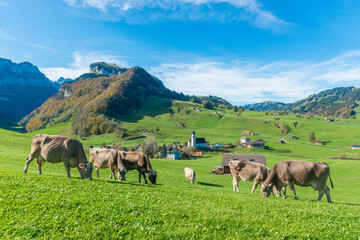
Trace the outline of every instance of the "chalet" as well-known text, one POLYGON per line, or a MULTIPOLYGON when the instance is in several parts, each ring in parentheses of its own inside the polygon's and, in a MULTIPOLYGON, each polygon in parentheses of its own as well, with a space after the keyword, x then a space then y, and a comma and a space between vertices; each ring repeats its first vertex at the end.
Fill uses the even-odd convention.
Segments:
POLYGON ((360 149, 360 145, 352 145, 352 149, 360 149))
POLYGON ((285 144, 286 142, 282 139, 281 139, 276 142, 279 144, 285 144))
POLYGON ((195 131, 193 131, 192 135, 188 142, 188 146, 192 146, 196 148, 205 148, 209 147, 209 145, 205 140, 205 138, 196 138, 195 133, 195 131))
POLYGON ((181 127, 185 127, 184 123, 177 123, 176 126, 181 127))
POLYGON ((167 153, 166 158, 166 159, 177 160, 181 159, 181 153, 179 152, 178 151, 175 147, 171 152, 167 153))
POLYGON ((217 112, 215 111, 213 111, 212 114, 217 114, 217 112))
POLYGON ((299 139, 299 138, 295 136, 291 136, 287 138, 295 140, 299 139))
POLYGON ((323 145, 323 142, 319 140, 315 140, 315 145, 323 145))
POLYGON ((240 137, 240 143, 244 145, 248 142, 250 142, 250 138, 246 137, 242 137, 241 139, 240 137))
POLYGON ((329 119, 328 117, 327 122, 334 122, 334 119, 330 118, 329 119))
POLYGON ((263 139, 258 139, 254 142, 246 142, 245 147, 250 148, 263 148, 265 147, 265 143, 263 139))
POLYGON ((190 154, 194 157, 202 157, 203 155, 203 153, 201 152, 194 152, 190 154))
POLYGON ((88 140, 88 138, 84 137, 82 137, 81 140, 88 140))
POLYGON ((215 166, 215 169, 211 172, 218 174, 229 174, 230 172, 229 163, 231 160, 238 161, 244 160, 252 162, 256 162, 262 164, 266 166, 266 162, 265 155, 260 155, 240 154, 232 154, 224 153, 223 155, 222 162, 221 166, 215 166))
POLYGON ((210 146, 212 149, 217 148, 222 148, 223 146, 223 144, 217 143, 215 144, 213 144, 210 146))
POLYGON ((244 131, 243 130, 242 135, 253 135, 254 134, 253 131, 244 131))
POLYGON ((200 111, 200 108, 198 107, 194 107, 194 111, 200 111))
POLYGON ((275 120, 280 120, 280 118, 278 117, 276 117, 275 120))

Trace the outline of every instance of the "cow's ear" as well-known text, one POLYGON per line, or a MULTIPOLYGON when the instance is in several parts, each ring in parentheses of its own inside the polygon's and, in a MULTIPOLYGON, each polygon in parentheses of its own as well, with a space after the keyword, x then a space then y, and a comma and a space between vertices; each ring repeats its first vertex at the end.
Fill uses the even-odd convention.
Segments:
POLYGON ((240 161, 234 168, 235 170, 239 171, 243 170, 241 169, 244 168, 246 164, 242 161, 240 161))

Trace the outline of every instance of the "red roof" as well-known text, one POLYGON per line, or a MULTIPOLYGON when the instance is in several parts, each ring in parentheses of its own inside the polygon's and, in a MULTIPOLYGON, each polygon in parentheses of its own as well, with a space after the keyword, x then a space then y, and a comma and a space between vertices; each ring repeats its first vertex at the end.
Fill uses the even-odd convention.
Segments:
POLYGON ((197 157, 201 157, 202 156, 202 152, 194 152, 193 151, 192 156, 197 157))

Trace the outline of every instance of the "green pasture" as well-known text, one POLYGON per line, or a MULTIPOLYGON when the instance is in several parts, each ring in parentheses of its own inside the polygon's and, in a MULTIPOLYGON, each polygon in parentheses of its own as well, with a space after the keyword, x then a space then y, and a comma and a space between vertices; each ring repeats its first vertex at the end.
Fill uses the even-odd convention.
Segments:
MULTIPOLYGON (((20 133, 8 130, 0 129, 0 239, 142 239, 146 238, 165 239, 360 239, 360 160, 335 160, 330 157, 345 156, 351 158, 357 158, 359 150, 350 149, 351 144, 360 144, 360 123, 356 120, 337 120, 331 124, 317 116, 310 119, 300 118, 293 115, 279 116, 281 121, 289 126, 290 130, 288 136, 297 135, 300 140, 291 140, 279 135, 279 130, 271 121, 276 117, 262 112, 242 112, 240 118, 231 110, 220 109, 197 112, 193 111, 194 104, 164 100, 154 113, 149 110, 156 99, 150 98, 142 110, 119 120, 129 134, 141 134, 141 129, 154 130, 158 125, 160 132, 146 135, 154 138, 158 144, 187 141, 194 129, 198 137, 204 137, 211 143, 235 143, 243 130, 253 130, 256 135, 250 136, 251 140, 263 138, 269 146, 269 150, 246 149, 238 147, 213 151, 207 151, 204 157, 193 160, 181 160, 151 159, 151 163, 158 173, 158 185, 138 184, 138 174, 134 171, 127 173, 127 182, 108 180, 111 171, 100 169, 100 179, 95 178, 91 181, 81 180, 76 169, 71 170, 72 179, 67 179, 63 164, 44 163, 42 176, 37 174, 36 164, 32 162, 26 175, 22 173, 25 160, 30 150, 32 136, 38 133, 54 134, 71 136, 71 122, 61 123, 33 133, 20 133), (232 192, 232 178, 228 175, 214 175, 210 173, 214 166, 221 164, 222 152, 266 154, 267 166, 272 167, 277 161, 288 160, 324 161, 329 164, 331 176, 335 189, 331 189, 331 197, 334 203, 328 204, 325 195, 321 202, 315 202, 319 193, 310 188, 295 187, 300 200, 294 200, 289 190, 287 199, 278 198, 272 195, 268 198, 261 198, 259 188, 251 195, 252 183, 240 182, 240 193, 232 192), (190 167, 196 171, 198 184, 192 185, 186 182, 183 172, 184 167, 190 167), (308 143, 308 131, 314 131, 317 139, 324 141, 326 145, 318 146, 308 143), (275 142, 283 137, 288 143, 283 145, 275 142), (212 111, 222 112, 223 118, 218 118, 212 111), (185 123, 185 128, 176 127, 175 123, 185 123), (185 107, 191 112, 181 113, 185 107), (298 122, 298 127, 294 129, 293 122, 298 122), (174 113, 170 114, 170 107, 174 113)), ((121 141, 110 134, 95 136, 91 136, 88 141, 82 141, 84 145, 100 145, 104 142, 110 145, 114 141, 121 141)), ((123 146, 132 146, 146 140, 144 138, 126 142, 122 142, 123 146)))

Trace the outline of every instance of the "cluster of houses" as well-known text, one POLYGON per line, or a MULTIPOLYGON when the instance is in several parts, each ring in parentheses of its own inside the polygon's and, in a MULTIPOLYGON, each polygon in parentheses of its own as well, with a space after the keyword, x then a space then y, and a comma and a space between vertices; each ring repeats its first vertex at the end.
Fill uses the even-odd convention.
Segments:
POLYGON ((246 137, 242 137, 241 139, 240 137, 240 145, 247 148, 264 148, 265 146, 265 141, 262 139, 258 139, 254 141, 250 141, 250 138, 246 137))

